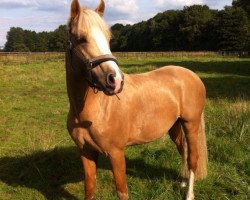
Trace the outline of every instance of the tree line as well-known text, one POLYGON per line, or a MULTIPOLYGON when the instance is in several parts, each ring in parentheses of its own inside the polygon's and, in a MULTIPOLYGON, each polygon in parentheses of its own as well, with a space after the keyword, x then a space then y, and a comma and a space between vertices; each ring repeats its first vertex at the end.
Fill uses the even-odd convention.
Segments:
MULTIPOLYGON (((216 51, 220 50, 225 51, 250 51, 250 0, 234 0, 232 6, 228 6, 219 11, 211 9, 205 5, 195 5, 186 7, 182 10, 169 10, 159 14, 148 20, 132 25, 115 24, 111 28, 113 36, 111 42, 111 47, 112 51, 179 51, 183 50, 188 51, 198 51, 203 50, 216 51)), ((66 25, 62 25, 52 32, 45 32, 37 33, 33 31, 24 30, 21 28, 11 28, 7 35, 7 40, 4 51, 30 51, 34 52, 53 51, 64 51, 64 47, 65 37, 67 29, 66 25)))
MULTIPOLYGON (((158 14, 154 17, 146 21, 133 25, 128 25, 116 24, 111 28, 114 36, 111 44, 113 51, 164 51, 169 50, 173 51, 178 50, 192 51, 207 50, 215 51, 219 50, 230 51, 237 51, 250 50, 250 30, 249 9, 248 13, 238 4, 234 4, 233 6, 227 7, 223 10, 220 11, 211 9, 207 6, 197 5, 186 7, 182 10, 169 10, 158 14)), ((250 4, 250 0, 247 0, 248 5, 250 4)))
POLYGON ((45 52, 49 51, 54 52, 59 52, 64 50, 64 45, 66 29, 67 29, 66 25, 60 25, 55 31, 49 32, 44 32, 36 33, 35 31, 23 30, 22 28, 18 27, 12 27, 7 34, 7 41, 5 45, 4 51, 11 52, 45 52))

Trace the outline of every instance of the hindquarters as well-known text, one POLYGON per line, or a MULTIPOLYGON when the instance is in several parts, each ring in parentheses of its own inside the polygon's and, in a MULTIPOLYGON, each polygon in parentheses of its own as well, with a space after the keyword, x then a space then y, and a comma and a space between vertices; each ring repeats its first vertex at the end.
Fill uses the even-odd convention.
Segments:
POLYGON ((204 116, 202 112, 199 122, 186 122, 181 119, 177 120, 177 121, 169 131, 169 134, 171 138, 176 145, 179 152, 182 157, 182 178, 189 178, 189 171, 192 169, 195 174, 195 179, 202 179, 206 178, 207 174, 207 168, 208 160, 207 147, 205 129, 205 125, 204 116))
POLYGON ((205 104, 206 96, 206 91, 204 85, 198 76, 190 70, 180 67, 171 66, 168 70, 173 71, 175 79, 178 79, 177 83, 179 86, 178 90, 179 102, 179 107, 180 113, 179 118, 169 132, 170 136, 177 146, 178 150, 183 158, 183 170, 182 175, 187 178, 190 174, 190 170, 194 173, 196 178, 205 178, 207 174, 207 150, 205 132, 204 117, 203 112, 205 104))

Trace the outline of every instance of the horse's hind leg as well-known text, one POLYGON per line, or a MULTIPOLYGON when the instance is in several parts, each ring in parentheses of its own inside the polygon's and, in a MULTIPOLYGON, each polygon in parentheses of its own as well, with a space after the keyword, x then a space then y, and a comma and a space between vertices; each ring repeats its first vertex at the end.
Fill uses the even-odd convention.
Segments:
POLYGON ((186 122, 184 122, 184 129, 187 141, 188 147, 188 159, 187 157, 189 172, 188 191, 187 193, 186 200, 193 200, 194 198, 194 194, 193 190, 194 186, 195 173, 197 168, 198 154, 198 147, 197 149, 198 141, 198 136, 199 132, 200 120, 196 120, 198 121, 186 122))
POLYGON ((174 125, 173 125, 169 131, 170 138, 171 138, 174 143, 175 143, 178 150, 178 151, 182 157, 182 177, 183 179, 181 183, 181 187, 186 187, 187 183, 188 174, 187 159, 187 146, 186 141, 184 133, 183 135, 182 127, 180 119, 179 120, 178 119, 174 125))
POLYGON ((183 137, 181 125, 180 121, 178 120, 171 128, 169 131, 170 138, 171 138, 174 143, 175 143, 180 154, 181 155, 183 155, 184 151, 183 144, 182 146, 183 142, 183 137))

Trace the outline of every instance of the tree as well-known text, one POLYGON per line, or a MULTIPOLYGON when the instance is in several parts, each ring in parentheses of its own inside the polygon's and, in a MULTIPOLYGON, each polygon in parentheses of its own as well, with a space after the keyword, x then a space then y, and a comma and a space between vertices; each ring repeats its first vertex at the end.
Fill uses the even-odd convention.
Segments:
POLYGON ((37 34, 36 45, 36 50, 34 51, 40 52, 44 52, 49 51, 49 33, 47 32, 42 32, 37 34))
POLYGON ((111 40, 111 50, 116 51, 129 51, 130 49, 128 45, 128 41, 130 34, 132 30, 132 26, 131 25, 127 25, 125 26, 121 24, 115 24, 115 25, 111 27, 112 34, 113 36, 111 40))
POLYGON ((160 13, 156 15, 156 16, 149 20, 149 24, 151 29, 152 35, 152 45, 154 50, 158 51, 173 50, 178 49, 178 44, 177 46, 178 40, 178 34, 179 36, 178 30, 180 18, 180 11, 171 10, 160 13))
POLYGON ((240 7, 246 11, 248 15, 249 20, 250 18, 250 1, 248 0, 233 0, 232 6, 233 5, 235 7, 240 7))
POLYGON ((241 8, 237 7, 226 7, 226 8, 218 13, 217 23, 218 45, 220 50, 235 51, 241 51, 246 49, 247 42, 249 31, 248 21, 246 12, 241 8))
POLYGON ((27 51, 29 50, 25 44, 24 39, 24 33, 23 29, 18 27, 16 28, 12 27, 8 33, 7 34, 7 41, 4 49, 5 51, 14 52, 14 51, 19 52, 27 51))
POLYGON ((214 38, 214 32, 216 27, 214 26, 213 21, 217 13, 215 10, 211 10, 206 6, 194 5, 196 6, 185 7, 183 11, 170 10, 158 14, 147 21, 138 23, 131 26, 124 26, 120 24, 116 24, 111 28, 114 37, 111 42, 112 49, 117 51, 156 51, 179 50, 215 50, 218 46, 213 44, 214 38))
POLYGON ((64 51, 65 39, 66 39, 67 27, 66 25, 62 25, 58 27, 55 31, 50 33, 49 36, 49 51, 62 51, 60 52, 64 51))
POLYGON ((66 25, 60 25, 55 31, 51 32, 46 32, 36 33, 35 31, 25 30, 21 29, 23 28, 14 28, 13 26, 7 34, 7 42, 6 42, 4 50, 7 51, 13 52, 14 51, 28 51, 35 52, 56 51, 64 51, 64 46, 66 35, 67 28, 66 25))
POLYGON ((214 11, 210 10, 208 6, 204 5, 205 6, 199 5, 195 5, 188 7, 184 7, 184 9, 181 15, 181 21, 179 25, 179 29, 180 35, 179 41, 182 43, 180 45, 182 46, 183 50, 202 50, 206 49, 206 41, 210 41, 210 38, 208 38, 204 37, 205 33, 207 36, 207 31, 211 31, 207 29, 207 25, 213 20, 214 16, 214 11))
POLYGON ((128 44, 129 51, 153 51, 151 43, 152 39, 152 36, 150 28, 148 25, 148 23, 143 21, 137 24, 136 23, 128 33, 127 31, 128 39, 128 44))
POLYGON ((250 1, 248 0, 233 0, 233 4, 231 4, 235 7, 240 7, 246 11, 248 16, 248 33, 246 45, 245 51, 246 50, 250 51, 250 1))
POLYGON ((113 25, 111 28, 112 33, 111 44, 110 44, 112 52, 113 51, 120 51, 121 47, 120 46, 122 38, 122 33, 124 29, 124 25, 118 23, 118 24, 113 25))
POLYGON ((29 52, 30 51, 32 52, 36 51, 36 45, 37 37, 37 33, 35 31, 25 30, 24 29, 24 33, 23 37, 24 39, 24 43, 27 47, 29 52))

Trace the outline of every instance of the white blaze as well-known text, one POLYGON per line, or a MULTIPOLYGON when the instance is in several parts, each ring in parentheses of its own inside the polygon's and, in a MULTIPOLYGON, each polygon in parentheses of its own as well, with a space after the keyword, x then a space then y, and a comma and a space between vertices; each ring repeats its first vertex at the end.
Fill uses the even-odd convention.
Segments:
MULTIPOLYGON (((110 49, 106 38, 104 34, 99 28, 95 27, 93 27, 91 31, 91 34, 93 38, 94 38, 99 49, 102 55, 108 54, 112 54, 110 49)), ((122 78, 121 74, 117 65, 114 61, 108 61, 109 66, 114 70, 116 74, 116 78, 122 80, 122 78)))

